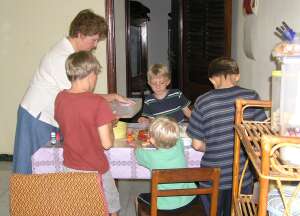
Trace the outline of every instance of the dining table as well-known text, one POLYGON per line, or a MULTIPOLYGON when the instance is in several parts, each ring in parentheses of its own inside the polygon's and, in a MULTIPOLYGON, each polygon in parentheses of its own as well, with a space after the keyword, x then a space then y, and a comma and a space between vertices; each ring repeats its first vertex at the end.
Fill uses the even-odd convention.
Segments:
MULTIPOLYGON (((125 139, 116 139, 114 143, 113 147, 105 151, 105 153, 109 162, 112 175, 115 179, 151 179, 151 172, 146 168, 138 164, 135 157, 134 147, 125 139)), ((63 144, 54 144, 48 143, 39 149, 33 154, 32 159, 32 170, 33 174, 41 174, 61 172, 63 171, 63 144)), ((191 145, 191 138, 182 138, 184 145, 184 151, 188 167, 199 167, 203 152, 200 152, 193 149, 191 145)), ((152 148, 146 148, 150 150, 154 148, 152 148)))

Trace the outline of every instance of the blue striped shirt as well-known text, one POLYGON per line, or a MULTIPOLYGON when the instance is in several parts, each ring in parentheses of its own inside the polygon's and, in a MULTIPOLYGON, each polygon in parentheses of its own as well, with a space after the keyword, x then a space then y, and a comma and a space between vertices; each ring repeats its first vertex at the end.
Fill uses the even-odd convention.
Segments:
MULTIPOLYGON (((194 106, 187 131, 187 132, 191 138, 203 141, 206 145, 206 150, 201 162, 201 167, 220 167, 221 169, 220 189, 227 189, 232 188, 232 175, 233 157, 234 135, 235 102, 237 98, 242 98, 246 99, 259 100, 258 94, 253 90, 242 88, 238 86, 234 86, 234 87, 222 89, 214 89, 198 97, 194 106)), ((267 118, 263 109, 251 108, 245 110, 244 119, 261 121, 267 118)), ((244 187, 252 182, 252 176, 248 168, 244 180, 244 187)), ((246 159, 246 155, 241 147, 240 158, 240 173, 246 159)), ((201 184, 206 186, 209 184, 201 184)))
POLYGON ((142 116, 149 117, 167 116, 172 117, 178 121, 176 122, 183 122, 184 120, 184 114, 182 110, 183 108, 187 107, 190 103, 190 102, 183 94, 180 90, 176 89, 169 89, 167 95, 162 99, 158 99, 152 94, 146 97, 144 102, 142 116))

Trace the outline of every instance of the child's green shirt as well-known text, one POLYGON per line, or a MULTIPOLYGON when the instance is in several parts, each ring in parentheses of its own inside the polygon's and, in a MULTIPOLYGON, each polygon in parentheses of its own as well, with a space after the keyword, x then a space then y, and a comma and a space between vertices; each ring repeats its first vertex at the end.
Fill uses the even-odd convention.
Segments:
MULTIPOLYGON (((176 145, 171 148, 167 149, 160 148, 158 149, 152 149, 138 148, 135 153, 138 163, 143 166, 151 170, 154 169, 166 169, 179 168, 183 168, 187 167, 187 165, 184 153, 184 148, 182 140, 178 138, 176 145)), ((164 197, 158 198, 158 209, 175 209, 184 206, 193 200, 195 196, 175 196, 171 197, 164 197)), ((174 184, 159 184, 159 189, 192 188, 196 188, 195 183, 178 183, 174 184)))

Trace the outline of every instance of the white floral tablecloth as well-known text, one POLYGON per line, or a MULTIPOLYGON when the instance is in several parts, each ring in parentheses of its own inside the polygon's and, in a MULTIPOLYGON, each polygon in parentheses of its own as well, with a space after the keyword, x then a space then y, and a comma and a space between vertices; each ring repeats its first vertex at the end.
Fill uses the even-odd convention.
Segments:
MULTIPOLYGON (((114 147, 109 150, 105 152, 109 161, 112 174, 115 179, 150 179, 150 171, 142 166, 138 165, 134 155, 134 149, 128 145, 128 147, 124 143, 122 147, 114 147)), ((63 157, 63 150, 62 146, 58 145, 52 146, 47 145, 47 146, 40 148, 32 157, 32 165, 33 173, 37 174, 61 172, 62 171, 63 157)), ((191 146, 185 144, 185 155, 188 163, 188 167, 199 167, 200 163, 203 153, 195 151, 191 146)))

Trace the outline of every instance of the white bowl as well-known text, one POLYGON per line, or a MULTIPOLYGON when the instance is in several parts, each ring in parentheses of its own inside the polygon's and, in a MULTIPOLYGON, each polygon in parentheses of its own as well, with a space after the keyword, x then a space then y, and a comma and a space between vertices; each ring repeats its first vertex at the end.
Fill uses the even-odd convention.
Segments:
POLYGON ((116 115, 120 118, 131 118, 135 116, 140 110, 142 106, 142 99, 140 98, 129 98, 134 101, 135 101, 135 104, 133 104, 121 103, 117 101, 113 101, 111 104, 112 109, 116 115))

